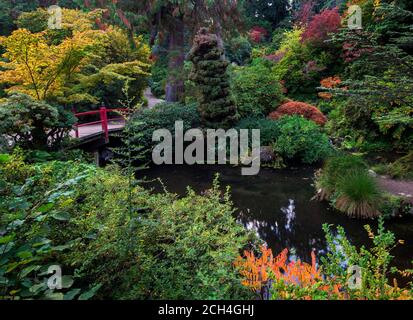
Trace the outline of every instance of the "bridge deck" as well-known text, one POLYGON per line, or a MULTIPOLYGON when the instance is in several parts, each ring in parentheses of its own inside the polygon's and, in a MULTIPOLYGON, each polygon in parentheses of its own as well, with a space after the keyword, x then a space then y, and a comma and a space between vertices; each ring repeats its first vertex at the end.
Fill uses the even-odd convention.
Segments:
MULTIPOLYGON (((102 123, 92 123, 91 124, 78 127, 78 138, 83 141, 88 140, 93 140, 100 137, 105 134, 102 123)), ((101 114, 101 119, 103 123, 107 123, 105 121, 107 121, 108 127, 108 132, 118 131, 124 128, 125 124, 125 121, 117 119, 107 119, 107 114, 105 110, 106 115, 103 121, 101 114)), ((164 103, 164 100, 156 98, 148 87, 143 94, 148 102, 147 108, 151 109, 160 103, 164 103)), ((72 130, 70 134, 72 138, 76 138, 76 130, 72 130)), ((90 112, 93 113, 99 114, 98 110, 90 112)), ((110 109, 106 111, 110 113, 110 109)))
MULTIPOLYGON (((91 124, 93 125, 82 126, 84 127, 79 127, 79 139, 87 139, 87 138, 92 136, 96 136, 100 134, 104 134, 104 132, 101 124, 91 124)), ((125 124, 125 122, 123 121, 118 120, 114 121, 109 121, 108 126, 108 130, 111 131, 118 130, 124 128, 125 124)), ((72 130, 70 134, 74 139, 76 135, 76 134, 75 130, 72 130)))

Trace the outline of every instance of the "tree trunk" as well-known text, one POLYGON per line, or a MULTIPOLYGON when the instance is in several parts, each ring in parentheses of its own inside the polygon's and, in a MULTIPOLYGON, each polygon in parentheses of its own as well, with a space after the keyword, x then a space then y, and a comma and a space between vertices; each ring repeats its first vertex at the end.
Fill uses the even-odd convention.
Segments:
POLYGON ((47 150, 48 148, 48 138, 42 125, 38 125, 34 124, 34 128, 31 133, 32 137, 32 139, 31 144, 33 149, 38 150, 47 150))
POLYGON ((171 29, 169 39, 169 52, 168 77, 166 87, 166 102, 177 102, 183 99, 184 91, 184 80, 183 76, 185 55, 184 48, 185 37, 184 32, 184 23, 182 17, 178 17, 174 19, 174 25, 171 29))

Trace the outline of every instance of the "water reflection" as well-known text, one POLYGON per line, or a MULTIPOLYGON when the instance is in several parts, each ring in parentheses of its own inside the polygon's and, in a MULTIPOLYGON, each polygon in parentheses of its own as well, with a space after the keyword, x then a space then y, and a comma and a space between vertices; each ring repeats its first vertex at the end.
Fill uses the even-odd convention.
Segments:
MULTIPOLYGON (((186 193, 187 186, 191 186, 195 191, 200 192, 210 188, 216 172, 220 174, 221 186, 231 186, 232 201, 238 209, 236 218, 239 223, 265 241, 276 255, 287 247, 295 258, 307 262, 311 262, 311 252, 314 251, 318 255, 324 254, 329 250, 322 227, 323 224, 340 225, 344 227, 351 243, 357 245, 369 245, 370 241, 363 227, 366 222, 349 219, 344 215, 330 209, 327 204, 311 200, 314 194, 314 189, 312 185, 315 168, 301 168, 297 170, 262 170, 258 176, 246 177, 240 175, 239 168, 223 166, 157 166, 144 172, 150 180, 160 176, 169 191, 182 195, 186 193)), ((405 240, 406 244, 396 249, 393 253, 396 258, 396 265, 403 269, 411 268, 411 262, 413 258, 413 219, 388 223, 389 229, 396 233, 397 238, 405 240)), ((159 183, 154 185, 160 192, 163 190, 159 183)), ((375 224, 368 221, 374 229, 375 224)))
POLYGON ((289 203, 288 207, 282 207, 281 210, 285 215, 286 220, 285 227, 286 231, 292 233, 293 230, 292 225, 296 216, 295 212, 295 208, 294 201, 295 200, 289 199, 289 203))

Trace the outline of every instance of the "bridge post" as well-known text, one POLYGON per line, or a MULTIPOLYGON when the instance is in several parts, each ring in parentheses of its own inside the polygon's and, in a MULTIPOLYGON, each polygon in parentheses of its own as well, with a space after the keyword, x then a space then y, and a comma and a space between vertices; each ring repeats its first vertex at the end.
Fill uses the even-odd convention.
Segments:
POLYGON ((107 111, 106 107, 101 107, 100 110, 100 115, 102 123, 102 129, 104 134, 105 142, 105 143, 109 143, 109 133, 108 124, 107 111))
MULTIPOLYGON (((76 123, 74 125, 75 134, 75 138, 77 138, 78 139, 80 135, 79 133, 79 129, 78 122, 79 119, 77 119, 76 123)), ((72 113, 76 116, 76 109, 73 105, 72 109, 72 113)))

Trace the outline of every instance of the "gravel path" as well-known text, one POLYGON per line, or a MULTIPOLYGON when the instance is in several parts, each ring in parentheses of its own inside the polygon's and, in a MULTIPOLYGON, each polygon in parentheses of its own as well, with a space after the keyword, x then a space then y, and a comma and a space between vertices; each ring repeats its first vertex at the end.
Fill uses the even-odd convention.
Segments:
POLYGON ((413 181, 408 181, 396 180, 385 177, 377 177, 378 182, 380 187, 384 190, 392 194, 405 197, 410 200, 413 204, 413 181))
POLYGON ((165 102, 164 100, 156 98, 152 93, 150 88, 148 87, 144 92, 144 96, 148 101, 148 108, 151 109, 158 104, 161 103, 165 102))

